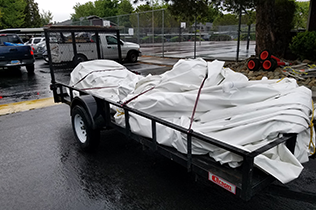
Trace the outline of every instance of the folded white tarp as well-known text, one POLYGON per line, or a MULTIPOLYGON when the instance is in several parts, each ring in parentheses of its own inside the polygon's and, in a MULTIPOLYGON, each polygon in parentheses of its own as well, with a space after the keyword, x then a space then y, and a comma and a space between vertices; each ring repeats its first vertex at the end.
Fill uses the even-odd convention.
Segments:
MULTIPOLYGON (((309 152, 308 145, 310 141, 310 122, 312 114, 312 95, 310 90, 304 86, 299 87, 294 79, 285 78, 281 80, 269 80, 265 78, 258 81, 249 81, 247 77, 228 68, 223 68, 224 62, 219 61, 207 62, 202 59, 179 60, 170 71, 160 75, 149 75, 145 77, 132 73, 123 66, 113 61, 105 60, 99 60, 80 63, 71 74, 71 80, 70 85, 80 89, 84 89, 100 97, 115 101, 126 102, 128 106, 187 128, 191 127, 195 131, 224 142, 247 151, 252 151, 274 140, 284 133, 298 133, 294 156, 283 143, 260 155, 255 158, 255 165, 259 168, 275 177, 283 183, 288 182, 298 177, 304 167, 300 164, 308 160, 309 152), (195 117, 191 125, 191 116, 195 117), (195 108, 198 94, 199 98, 195 108)), ((202 141, 193 140, 193 154, 208 154, 217 161, 223 164, 227 163, 234 168, 242 163, 242 157, 202 141)), ((176 148, 179 152, 186 153, 186 135, 161 125, 157 125, 157 139, 158 143, 176 148)), ((150 121, 139 116, 131 114, 130 124, 133 132, 148 137, 152 137, 150 121)), ((125 118, 117 107, 118 112, 115 119, 121 126, 125 126, 125 118)))

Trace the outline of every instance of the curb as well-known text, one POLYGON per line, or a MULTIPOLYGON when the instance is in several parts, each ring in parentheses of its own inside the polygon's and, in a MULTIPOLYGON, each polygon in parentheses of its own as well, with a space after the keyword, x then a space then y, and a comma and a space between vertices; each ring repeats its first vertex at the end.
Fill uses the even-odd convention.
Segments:
POLYGON ((0 116, 3 115, 15 113, 40 108, 56 105, 58 104, 56 102, 55 104, 53 97, 49 97, 51 98, 45 98, 27 101, 18 102, 14 103, 4 104, 0 104, 0 116))

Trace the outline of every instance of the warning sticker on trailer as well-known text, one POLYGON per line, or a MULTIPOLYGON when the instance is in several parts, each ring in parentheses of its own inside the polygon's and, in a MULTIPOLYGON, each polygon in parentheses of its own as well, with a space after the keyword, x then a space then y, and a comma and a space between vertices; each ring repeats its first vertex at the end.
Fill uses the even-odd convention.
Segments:
POLYGON ((210 172, 209 171, 209 175, 208 179, 216 184, 233 193, 234 194, 236 194, 236 186, 219 177, 215 175, 210 172))

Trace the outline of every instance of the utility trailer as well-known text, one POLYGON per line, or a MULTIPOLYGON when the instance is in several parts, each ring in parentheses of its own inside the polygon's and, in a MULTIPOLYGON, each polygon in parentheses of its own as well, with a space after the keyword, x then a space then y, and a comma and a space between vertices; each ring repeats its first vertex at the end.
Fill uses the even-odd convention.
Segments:
MULTIPOLYGON (((197 179, 202 179, 212 185, 216 184, 246 201, 273 182, 275 178, 268 174, 254 167, 254 158, 260 154, 280 144, 285 143, 292 153, 294 149, 297 134, 287 134, 268 144, 251 152, 248 152, 223 142, 198 133, 191 129, 185 128, 167 121, 132 108, 124 104, 106 99, 87 92, 83 90, 56 81, 54 72, 56 68, 53 64, 51 60, 49 41, 47 41, 47 45, 51 77, 51 88, 56 103, 60 102, 69 105, 73 129, 77 141, 82 149, 90 149, 94 147, 98 144, 101 129, 114 129, 126 135, 127 138, 135 140, 145 147, 166 157, 185 167, 187 171, 195 174, 197 179), (231 168, 226 164, 222 165, 211 158, 207 155, 192 155, 192 141, 197 139, 206 142, 241 156, 243 160, 242 166, 235 168, 231 168), (157 126, 159 124, 180 132, 186 136, 187 144, 187 154, 179 153, 176 149, 166 146, 157 143, 157 126), (130 125, 130 114, 140 116, 147 119, 151 122, 152 137, 148 138, 132 132, 130 125), (118 125, 113 118, 113 113, 111 107, 118 107, 124 110, 125 120, 125 127, 118 125)), ((54 27, 44 28, 46 40, 49 40, 50 33, 63 32, 68 32, 72 34, 73 52, 76 52, 76 46, 74 33, 78 32, 103 33, 115 33, 119 40, 119 29, 99 27, 54 27)), ((98 57, 100 57, 100 51, 97 49, 98 57)), ((118 53, 120 54, 120 47, 118 44, 118 53)))

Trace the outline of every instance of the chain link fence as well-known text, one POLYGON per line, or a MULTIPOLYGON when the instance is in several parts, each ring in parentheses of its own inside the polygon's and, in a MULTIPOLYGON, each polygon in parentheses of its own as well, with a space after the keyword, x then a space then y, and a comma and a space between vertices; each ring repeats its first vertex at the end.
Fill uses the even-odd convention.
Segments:
MULTIPOLYGON (((174 19, 169 11, 164 9, 156 10, 102 18, 98 20, 92 19, 88 20, 88 19, 72 23, 72 25, 99 25, 117 27, 120 29, 120 35, 122 40, 125 41, 137 43, 141 46, 143 55, 157 56, 162 57, 171 57, 176 54, 182 53, 183 57, 194 57, 199 56, 201 57, 209 51, 214 48, 214 44, 219 43, 236 46, 235 51, 237 50, 238 30, 238 25, 227 25, 221 26, 210 23, 204 23, 184 22, 174 19)), ((241 44, 239 49, 243 52, 248 52, 253 53, 255 40, 255 25, 241 25, 240 36, 241 44)))

